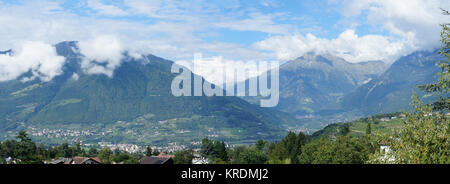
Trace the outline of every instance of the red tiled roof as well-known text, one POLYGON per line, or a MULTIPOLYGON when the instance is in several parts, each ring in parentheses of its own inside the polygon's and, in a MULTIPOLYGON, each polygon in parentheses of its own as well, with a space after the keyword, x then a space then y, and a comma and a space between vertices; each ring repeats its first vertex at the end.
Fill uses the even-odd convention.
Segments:
POLYGON ((172 158, 176 157, 173 155, 169 155, 164 152, 162 152, 156 157, 165 158, 167 159, 168 158, 172 158))

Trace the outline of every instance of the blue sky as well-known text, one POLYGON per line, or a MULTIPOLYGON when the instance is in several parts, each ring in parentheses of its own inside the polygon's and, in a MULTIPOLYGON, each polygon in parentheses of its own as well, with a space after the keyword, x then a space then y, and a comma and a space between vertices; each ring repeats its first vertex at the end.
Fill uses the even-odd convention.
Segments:
MULTIPOLYGON (((439 46, 440 24, 449 22, 449 18, 441 14, 440 8, 450 9, 450 0, 319 0, 311 1, 289 0, 278 1, 272 0, 217 0, 213 1, 203 0, 182 1, 178 0, 83 0, 79 1, 61 0, 0 0, 0 50, 6 50, 10 48, 22 48, 22 43, 35 42, 50 44, 71 40, 95 44, 96 40, 108 45, 107 39, 116 47, 107 47, 119 52, 125 50, 138 54, 152 54, 176 61, 193 59, 194 53, 200 53, 207 57, 223 57, 224 61, 277 60, 283 62, 297 58, 309 52, 334 55, 350 62, 358 62, 374 60, 380 60, 390 63, 402 56, 418 50, 432 49, 439 46)), ((100 46, 95 50, 105 57, 112 50, 100 50, 104 47, 100 46)), ((116 62, 118 58, 108 58, 116 62)))

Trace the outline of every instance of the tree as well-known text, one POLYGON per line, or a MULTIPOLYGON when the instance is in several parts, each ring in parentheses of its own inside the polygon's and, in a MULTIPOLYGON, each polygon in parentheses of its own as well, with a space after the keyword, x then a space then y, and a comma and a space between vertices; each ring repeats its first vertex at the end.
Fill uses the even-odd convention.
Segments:
MULTIPOLYGON (((446 59, 440 61, 439 65, 441 68, 441 72, 437 74, 440 76, 438 82, 421 86, 420 88, 430 93, 434 93, 440 97, 440 100, 433 103, 432 105, 434 110, 440 111, 444 111, 448 112, 450 109, 450 99, 448 95, 450 91, 450 52, 449 54, 450 48, 450 30, 449 23, 440 24, 442 28, 441 35, 441 47, 438 53, 446 59)), ((449 11, 442 9, 444 15, 449 15, 449 11)))
POLYGON ((256 142, 255 146, 257 150, 263 151, 264 148, 266 144, 266 142, 261 139, 260 139, 256 142))
POLYGON ((269 147, 269 153, 268 151, 269 157, 269 163, 274 164, 283 164, 281 163, 289 164, 291 163, 291 159, 284 145, 280 143, 271 143, 269 147))
POLYGON ((153 151, 151 147, 149 146, 146 147, 146 151, 145 155, 148 156, 152 156, 153 155, 153 151))
POLYGON ((161 153, 157 150, 156 149, 154 150, 149 146, 147 146, 146 149, 145 156, 156 156, 160 154, 161 153))
POLYGON ((349 134, 350 132, 350 125, 347 123, 346 123, 342 125, 340 129, 340 134, 343 136, 345 136, 349 134))
POLYGON ((368 163, 395 163, 418 164, 450 164, 450 120, 444 114, 437 112, 433 112, 433 105, 426 105, 421 102, 417 96, 413 96, 413 106, 415 107, 415 111, 408 113, 401 130, 394 137, 383 136, 382 140, 389 146, 389 151, 381 152, 376 152, 368 163))
POLYGON ((73 157, 73 152, 71 148, 69 147, 68 143, 64 143, 62 144, 56 148, 57 150, 56 158, 57 157, 62 157, 69 158, 73 157))
POLYGON ((242 164, 265 164, 269 159, 268 157, 263 151, 255 149, 256 148, 250 148, 246 149, 240 154, 239 159, 239 163, 242 164))
POLYGON ((123 153, 116 154, 113 156, 112 157, 112 161, 114 161, 116 163, 133 164, 137 164, 139 163, 138 159, 137 159, 132 155, 126 152, 121 152, 123 153))
POLYGON ((297 164, 298 162, 298 155, 302 154, 301 153, 302 146, 306 144, 307 140, 307 136, 303 133, 301 131, 298 135, 294 134, 296 133, 290 132, 282 141, 286 149, 288 156, 292 163, 297 164))
POLYGON ((47 150, 43 144, 41 144, 37 147, 36 152, 37 155, 40 160, 44 160, 48 158, 47 156, 48 154, 47 155, 47 150))
POLYGON ((299 158, 298 159, 301 164, 321 164, 332 163, 332 155, 331 146, 332 146, 331 142, 326 136, 322 136, 319 140, 314 140, 307 144, 303 146, 302 153, 298 156, 299 158))
POLYGON ((214 143, 214 151, 213 156, 220 159, 225 162, 229 161, 228 160, 228 155, 225 143, 224 142, 216 141, 214 143))
POLYGON ((270 143, 268 153, 270 160, 269 158, 269 163, 292 163, 297 164, 298 162, 298 155, 300 155, 302 151, 302 148, 309 140, 308 136, 301 132, 297 135, 293 132, 289 132, 280 142, 271 144, 270 143))
POLYGON ((214 146, 213 142, 209 139, 208 138, 204 138, 202 141, 201 148, 200 147, 200 152, 203 157, 209 157, 213 155, 214 151, 214 146))
POLYGON ((175 153, 174 162, 176 164, 192 164, 192 161, 194 157, 193 152, 192 150, 182 150, 184 151, 179 151, 175 153))
POLYGON ((229 154, 231 158, 231 163, 233 164, 237 164, 241 163, 241 159, 240 157, 242 152, 243 152, 248 148, 245 146, 239 146, 235 148, 229 151, 231 152, 229 154))
POLYGON ((5 159, 6 157, 10 157, 14 158, 15 156, 15 145, 18 143, 14 140, 5 140, 7 141, 3 142, 2 146, 3 148, 4 155, 5 159))
POLYGON ((24 131, 20 131, 16 137, 19 141, 15 145, 14 152, 15 150, 15 158, 19 159, 21 163, 26 164, 30 164, 41 163, 39 159, 36 154, 36 146, 34 142, 28 136, 26 132, 24 131))
POLYGON ((104 147, 106 148, 103 148, 99 151, 98 156, 98 157, 103 163, 107 164, 111 163, 111 153, 112 153, 110 149, 108 147, 104 147))
POLYGON ((368 161, 370 155, 375 151, 370 145, 365 142, 365 138, 356 138, 352 137, 348 136, 341 136, 336 139, 332 144, 331 151, 334 153, 332 157, 332 163, 337 164, 362 164, 368 161))
POLYGON ((372 123, 370 122, 367 123, 366 131, 366 135, 370 135, 372 131, 372 125, 371 127, 372 123))
POLYGON ((88 151, 88 155, 91 157, 93 157, 97 155, 98 154, 98 150, 96 148, 92 147, 90 147, 88 151))
POLYGON ((365 138, 361 138, 359 139, 351 137, 347 135, 348 136, 339 136, 333 141, 324 136, 307 144, 303 148, 302 153, 298 158, 300 163, 305 164, 360 164, 364 163, 368 160, 370 155, 375 151, 374 146, 365 138))

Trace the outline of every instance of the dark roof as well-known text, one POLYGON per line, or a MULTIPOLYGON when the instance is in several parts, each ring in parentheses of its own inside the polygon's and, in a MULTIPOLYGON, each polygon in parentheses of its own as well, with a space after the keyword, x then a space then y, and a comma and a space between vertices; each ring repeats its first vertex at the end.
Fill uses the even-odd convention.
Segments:
POLYGON ((70 159, 65 162, 65 164, 84 164, 87 162, 85 161, 91 160, 98 163, 98 164, 102 164, 101 160, 97 157, 75 157, 71 159, 70 159))
POLYGON ((67 158, 61 157, 57 159, 55 159, 50 161, 49 164, 63 164, 67 161, 71 160, 71 158, 67 158))
POLYGON ((152 157, 144 156, 146 157, 142 157, 139 162, 141 164, 173 164, 173 159, 171 158, 167 158, 155 156, 150 156, 152 157))

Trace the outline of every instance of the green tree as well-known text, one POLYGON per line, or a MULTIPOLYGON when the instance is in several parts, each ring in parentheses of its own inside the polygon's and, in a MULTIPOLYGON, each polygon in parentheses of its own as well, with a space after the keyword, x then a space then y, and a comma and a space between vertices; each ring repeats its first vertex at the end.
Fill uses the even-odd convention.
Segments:
POLYGON ((269 147, 268 156, 269 154, 269 163, 274 164, 280 164, 284 163, 285 164, 289 164, 291 163, 291 159, 284 145, 280 143, 271 143, 269 147))
POLYGON ((47 155, 48 155, 47 152, 47 150, 43 144, 41 144, 37 147, 36 152, 37 155, 40 160, 44 160, 49 159, 47 155))
POLYGON ((269 159, 268 157, 263 151, 255 149, 256 148, 250 148, 246 149, 240 154, 239 159, 239 163, 242 164, 265 164, 269 159))
MULTIPOLYGON (((421 86, 419 87, 430 93, 433 93, 440 96, 440 100, 432 104, 434 110, 442 111, 447 112, 450 110, 450 99, 448 95, 450 91, 450 52, 449 54, 450 48, 450 30, 449 23, 440 24, 442 28, 441 35, 441 47, 439 52, 445 59, 440 61, 439 65, 442 71, 438 74, 439 78, 438 82, 421 86)), ((442 10, 444 15, 449 15, 449 12, 446 10, 442 10)))
POLYGON ((370 122, 368 122, 366 128, 366 135, 370 135, 372 132, 372 123, 370 122))
POLYGON ((233 164, 237 164, 241 163, 241 159, 240 157, 241 153, 245 151, 248 148, 245 146, 239 146, 235 148, 229 151, 231 152, 229 154, 231 158, 231 163, 233 164))
POLYGON ((20 163, 27 164, 31 164, 42 163, 39 159, 36 154, 36 146, 34 142, 28 136, 26 132, 21 130, 15 138, 19 140, 15 146, 14 150, 15 152, 15 158, 19 159, 20 163))
POLYGON ((332 144, 330 140, 325 136, 322 136, 319 140, 314 140, 303 146, 302 153, 300 154, 298 159, 300 163, 305 164, 321 164, 332 163, 332 157, 333 153, 331 148, 332 144))
POLYGON ((306 144, 307 142, 307 137, 304 133, 300 132, 297 136, 295 133, 291 132, 282 140, 282 143, 286 149, 288 156, 292 163, 297 164, 298 162, 298 155, 302 154, 301 153, 302 146, 306 144))
POLYGON ((88 155, 91 157, 93 157, 97 155, 98 154, 98 150, 96 148, 92 147, 90 147, 88 151, 88 155))
POLYGON ((260 139, 256 142, 255 146, 257 150, 263 151, 264 148, 266 144, 266 142, 261 139, 260 139))
POLYGON ((112 161, 116 162, 114 163, 132 164, 138 164, 139 162, 137 158, 131 154, 130 154, 126 152, 121 152, 123 153, 116 154, 112 156, 112 161))
POLYGON ((4 159, 2 158, 6 158, 5 155, 5 153, 3 149, 3 145, 1 141, 0 143, 0 164, 3 164, 4 163, 4 159))
POLYGON ((373 154, 369 163, 396 163, 419 164, 450 164, 450 121, 447 116, 441 113, 433 111, 433 105, 426 105, 421 102, 417 96, 413 96, 413 105, 416 109, 411 113, 407 113, 407 116, 401 130, 392 137, 384 135, 382 139, 389 147, 389 151, 380 151, 373 154))
POLYGON ((209 140, 211 139, 205 138, 202 140, 201 149, 200 147, 200 152, 203 157, 211 157, 209 156, 213 155, 214 149, 214 145, 213 141, 209 140))
POLYGON ((153 155, 153 151, 151 147, 149 146, 146 147, 146 151, 145 155, 148 156, 152 156, 153 155))
POLYGON ((11 157, 14 158, 15 156, 15 145, 18 143, 14 140, 6 140, 2 145, 5 158, 7 157, 11 157))
POLYGON ((309 140, 308 136, 301 132, 297 135, 293 132, 289 132, 286 137, 281 140, 280 142, 272 144, 269 145, 268 156, 269 154, 269 163, 292 163, 296 164, 299 163, 298 160, 298 155, 300 155, 302 151, 302 148, 309 140))
POLYGON ((213 156, 216 158, 218 158, 225 162, 229 161, 228 160, 228 155, 225 143, 224 142, 216 141, 214 143, 214 147, 213 156))
POLYGON ((340 129, 340 134, 343 136, 345 136, 349 134, 350 132, 350 125, 347 123, 346 123, 342 125, 340 129))
POLYGON ((111 163, 111 154, 112 154, 111 150, 107 147, 103 148, 99 151, 98 156, 98 157, 103 163, 107 164, 111 163))
POLYGON ((57 153, 56 157, 62 157, 69 158, 73 157, 73 150, 70 148, 68 143, 65 143, 61 144, 61 145, 57 147, 57 153))
POLYGON ((360 164, 364 163, 369 160, 370 155, 375 152, 375 148, 367 138, 356 138, 352 137, 348 136, 339 136, 333 141, 324 136, 307 144, 303 148, 302 153, 299 157, 299 162, 305 164, 360 164))
POLYGON ((72 156, 80 156, 84 155, 84 152, 82 148, 80 143, 78 142, 71 148, 72 150, 72 156))
POLYGON ((174 162, 176 164, 192 164, 192 161, 194 157, 193 152, 192 150, 183 150, 175 153, 174 162))

